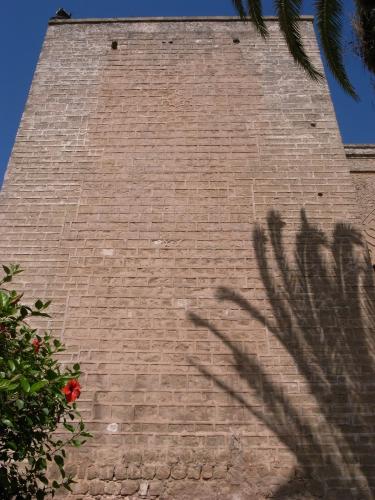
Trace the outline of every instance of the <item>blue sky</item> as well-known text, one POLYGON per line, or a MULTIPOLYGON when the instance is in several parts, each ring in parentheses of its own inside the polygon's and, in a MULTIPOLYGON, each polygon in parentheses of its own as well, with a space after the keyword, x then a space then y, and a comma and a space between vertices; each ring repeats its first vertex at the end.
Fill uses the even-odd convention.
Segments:
MULTIPOLYGON (((25 103, 49 19, 60 6, 72 12, 74 18, 99 17, 165 16, 234 15, 231 0, 138 0, 134 1, 124 0, 36 0, 18 0, 13 2, 3 2, 1 6, 0 57, 2 69, 0 76, 0 184, 1 184, 25 103)), ((375 83, 371 83, 370 79, 359 59, 353 55, 349 43, 345 49, 345 59, 350 77, 362 101, 358 103, 346 96, 327 71, 328 80, 342 136, 345 143, 375 143, 375 83)), ((343 0, 345 13, 346 39, 350 36, 349 27, 353 9, 352 0, 343 0)), ((305 0, 304 13, 313 14, 312 0, 305 0)), ((265 15, 273 14, 271 0, 265 0, 265 15)))

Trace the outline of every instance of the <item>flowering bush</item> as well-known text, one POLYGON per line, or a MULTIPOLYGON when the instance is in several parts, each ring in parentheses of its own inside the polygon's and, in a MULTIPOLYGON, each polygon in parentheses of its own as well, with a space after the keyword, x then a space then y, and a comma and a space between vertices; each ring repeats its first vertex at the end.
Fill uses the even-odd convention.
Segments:
POLYGON ((49 302, 36 301, 33 308, 21 303, 22 294, 6 289, 5 284, 12 281, 13 276, 21 272, 19 265, 3 266, 5 276, 0 282, 0 493, 1 499, 29 500, 34 498, 38 500, 50 495, 54 496, 56 489, 64 487, 70 491, 73 478, 65 473, 64 465, 66 453, 64 448, 68 445, 81 446, 89 435, 74 402, 80 397, 81 388, 78 379, 80 375, 80 365, 74 364, 72 368, 62 368, 54 355, 65 350, 60 341, 52 338, 48 333, 40 334, 28 325, 26 318, 36 316, 49 316, 46 312, 49 302), (47 476, 48 462, 57 464, 60 474, 60 479, 51 482, 47 476), (59 427, 70 433, 63 440, 56 437, 53 433, 59 427))

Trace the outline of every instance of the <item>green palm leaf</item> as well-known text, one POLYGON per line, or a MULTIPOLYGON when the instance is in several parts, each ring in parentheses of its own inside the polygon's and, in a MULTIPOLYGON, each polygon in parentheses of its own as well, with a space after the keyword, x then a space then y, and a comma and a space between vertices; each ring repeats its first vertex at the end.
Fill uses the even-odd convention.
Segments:
POLYGON ((323 79, 323 75, 314 67, 305 51, 298 23, 300 16, 300 11, 302 3, 302 0, 275 0, 275 7, 279 20, 280 29, 282 31, 290 52, 296 63, 302 67, 309 75, 313 80, 318 81, 323 79))
POLYGON ((246 18, 246 13, 242 0, 232 0, 234 7, 239 15, 241 19, 245 20, 246 18))
MULTIPOLYGON (((349 80, 343 63, 342 48, 342 0, 316 0, 316 11, 317 25, 324 53, 327 59, 328 64, 334 76, 345 91, 355 99, 359 99, 349 80)), ((296 63, 302 67, 314 81, 321 81, 324 77, 314 66, 306 53, 299 27, 301 5, 303 0, 274 0, 274 3, 280 26, 290 52, 296 63)), ((262 13, 262 0, 231 0, 241 19, 246 20, 249 15, 258 32, 265 38, 269 35, 262 13)), ((367 9, 372 5, 372 0, 357 0, 357 5, 367 9)), ((375 67, 372 57, 375 51, 371 44, 371 50, 367 48, 372 65, 365 59, 366 67, 375 67)), ((358 6, 358 11, 364 15, 358 6)))
POLYGON ((342 12, 342 5, 341 0, 316 0, 317 20, 317 24, 324 52, 329 66, 336 79, 346 92, 350 94, 353 98, 358 99, 356 93, 347 76, 343 62, 341 37, 342 29, 342 24, 341 20, 342 12))
POLYGON ((262 4, 261 0, 247 0, 247 4, 246 9, 242 0, 231 0, 234 6, 241 19, 246 20, 250 16, 252 22, 254 23, 257 30, 264 39, 268 36, 268 31, 263 18, 262 11, 262 4))
POLYGON ((262 9, 262 0, 248 0, 248 11, 252 21, 253 21, 258 31, 263 38, 266 38, 268 35, 268 31, 263 18, 262 9))

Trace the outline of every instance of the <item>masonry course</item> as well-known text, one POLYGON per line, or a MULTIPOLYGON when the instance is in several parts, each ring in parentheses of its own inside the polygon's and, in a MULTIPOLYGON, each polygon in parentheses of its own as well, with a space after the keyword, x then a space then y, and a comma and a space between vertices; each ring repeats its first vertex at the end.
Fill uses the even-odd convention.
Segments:
MULTIPOLYGON (((366 354, 373 345, 362 312, 350 322, 347 311, 356 289, 353 275, 346 303, 337 295, 327 296, 334 271, 324 275, 326 263, 319 256, 318 234, 347 241, 352 236, 340 226, 358 227, 371 211, 371 195, 358 211, 353 180, 354 152, 343 148, 327 86, 310 81, 292 61, 275 19, 268 19, 270 40, 261 40, 252 25, 225 18, 169 19, 54 20, 50 23, 1 194, 1 249, 3 262, 19 262, 26 271, 19 279, 29 298, 52 298, 52 319, 47 326, 69 346, 65 362, 80 361, 84 374, 79 407, 94 437, 84 448, 71 453, 71 469, 78 479, 73 498, 247 499, 278 498, 374 498, 373 447, 374 407, 370 397, 372 367, 366 354), (278 267, 278 259, 290 258, 299 281, 312 280, 302 297, 320 297, 324 304, 301 316, 303 308, 278 267), (307 273, 298 274, 298 262, 292 260, 306 241, 313 257, 307 273), (286 296, 276 296, 269 276, 289 291, 288 308, 279 308, 286 296), (285 251, 277 246, 277 231, 283 231, 285 251), (280 251, 268 269, 271 245, 280 251), (272 230, 266 241, 257 227, 268 227, 272 230), (317 340, 302 344, 312 331, 317 340), (330 350, 335 334, 341 341, 330 350), (362 396, 353 403, 353 391, 362 396), (340 378, 341 365, 349 368, 340 378)), ((322 69, 311 17, 299 23, 308 51, 316 65, 322 69)), ((365 247, 361 246, 361 268, 371 272, 365 247)), ((371 165, 366 186, 356 191, 373 188, 371 165)))

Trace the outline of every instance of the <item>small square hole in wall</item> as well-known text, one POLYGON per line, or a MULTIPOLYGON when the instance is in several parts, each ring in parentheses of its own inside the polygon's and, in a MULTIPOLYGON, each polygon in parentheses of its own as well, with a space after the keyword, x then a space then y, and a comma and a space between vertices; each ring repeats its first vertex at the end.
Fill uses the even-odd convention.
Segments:
POLYGON ((239 44, 240 42, 239 38, 233 38, 233 43, 235 44, 239 44))
POLYGON ((111 46, 113 50, 117 50, 118 46, 118 42, 116 41, 112 41, 111 46))

